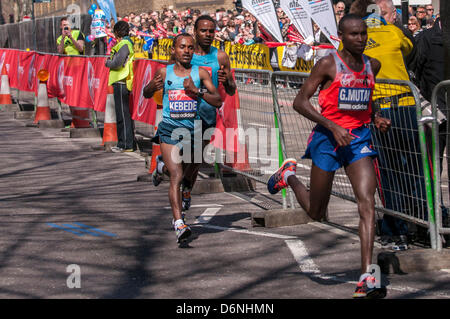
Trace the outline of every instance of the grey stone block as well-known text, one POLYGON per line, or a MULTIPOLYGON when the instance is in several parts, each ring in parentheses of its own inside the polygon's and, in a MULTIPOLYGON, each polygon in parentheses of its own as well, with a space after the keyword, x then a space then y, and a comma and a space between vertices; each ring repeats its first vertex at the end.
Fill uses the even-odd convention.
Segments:
POLYGON ((35 112, 33 111, 17 111, 15 112, 14 113, 14 119, 20 120, 23 119, 33 119, 35 114, 35 112))
POLYGON ((431 249, 411 249, 404 251, 394 252, 388 251, 378 253, 377 262, 381 269, 382 273, 389 274, 395 273, 396 274, 402 274, 416 272, 421 272, 434 271, 442 269, 450 269, 450 250, 444 249, 441 253, 431 249))
POLYGON ((3 104, 1 105, 0 106, 0 110, 2 111, 11 112, 15 112, 20 111, 20 110, 17 104, 3 104))
POLYGON ((64 128, 64 121, 60 120, 40 120, 38 123, 38 127, 46 129, 47 128, 64 128))
POLYGON ((251 218, 253 227, 261 227, 272 228, 277 227, 298 225, 302 224, 306 224, 313 221, 307 214, 303 209, 277 209, 273 210, 261 211, 252 213, 251 218))
POLYGON ((69 128, 70 138, 89 138, 100 137, 101 139, 101 134, 99 129, 97 128, 71 128, 70 130, 69 128))
POLYGON ((216 193, 225 192, 224 187, 220 179, 198 179, 195 184, 191 192, 191 194, 201 194, 216 193))

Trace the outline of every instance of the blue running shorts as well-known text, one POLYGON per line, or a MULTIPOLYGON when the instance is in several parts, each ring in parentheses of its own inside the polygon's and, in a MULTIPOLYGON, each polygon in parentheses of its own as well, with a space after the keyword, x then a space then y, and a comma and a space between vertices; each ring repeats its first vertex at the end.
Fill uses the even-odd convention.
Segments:
POLYGON ((362 158, 369 156, 373 158, 379 154, 373 149, 370 129, 365 125, 355 129, 348 130, 351 135, 355 137, 349 145, 344 147, 338 147, 331 131, 320 125, 316 125, 309 137, 308 144, 305 154, 302 158, 312 159, 313 163, 320 168, 325 171, 331 172, 335 171, 343 166, 345 167, 354 162, 362 158))

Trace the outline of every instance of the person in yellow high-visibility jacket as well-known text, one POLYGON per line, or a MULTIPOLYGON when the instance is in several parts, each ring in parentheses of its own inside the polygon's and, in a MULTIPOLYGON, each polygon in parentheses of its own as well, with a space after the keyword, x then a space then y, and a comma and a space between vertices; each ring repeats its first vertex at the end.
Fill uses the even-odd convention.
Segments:
POLYGON ((134 123, 131 117, 129 106, 129 97, 133 82, 133 64, 134 56, 133 43, 129 36, 129 24, 124 21, 120 21, 115 24, 113 31, 118 43, 111 49, 111 57, 106 60, 106 66, 110 69, 108 85, 112 85, 114 90, 114 96, 117 128, 118 142, 117 146, 112 148, 112 152, 130 152, 134 151, 136 147, 134 131, 134 123))
POLYGON ((59 54, 74 55, 80 55, 84 53, 85 43, 85 38, 83 34, 80 30, 72 30, 69 22, 67 17, 62 17, 60 26, 62 31, 62 35, 58 37, 57 42, 57 50, 59 54))

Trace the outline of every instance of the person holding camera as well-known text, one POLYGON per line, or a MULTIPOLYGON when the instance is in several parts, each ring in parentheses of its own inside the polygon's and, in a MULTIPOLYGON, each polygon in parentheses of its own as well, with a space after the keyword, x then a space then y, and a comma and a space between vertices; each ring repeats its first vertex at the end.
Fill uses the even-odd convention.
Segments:
POLYGON ((60 27, 62 31, 61 36, 57 40, 57 50, 59 54, 74 55, 81 55, 84 53, 85 43, 85 38, 83 33, 79 30, 72 30, 69 22, 67 17, 62 17, 60 27))

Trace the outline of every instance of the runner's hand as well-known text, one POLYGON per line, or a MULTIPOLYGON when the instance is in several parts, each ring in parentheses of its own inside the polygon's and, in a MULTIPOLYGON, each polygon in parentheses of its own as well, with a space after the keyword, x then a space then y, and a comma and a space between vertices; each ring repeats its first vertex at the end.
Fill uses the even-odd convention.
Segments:
POLYGON ((381 117, 375 116, 374 120, 374 124, 380 131, 384 133, 388 131, 391 126, 391 122, 389 119, 381 117))
POLYGON ((160 90, 164 88, 164 84, 163 79, 161 74, 159 74, 151 81, 150 81, 149 85, 149 89, 153 91, 157 91, 160 90))
POLYGON ((188 91, 192 92, 196 94, 200 91, 199 90, 195 85, 191 77, 189 76, 188 78, 184 79, 183 85, 186 91, 188 91))
POLYGON ((342 127, 338 125, 335 125, 331 130, 336 141, 339 147, 344 147, 350 144, 351 142, 354 138, 347 130, 342 127))
POLYGON ((227 83, 229 74, 230 73, 224 70, 224 65, 221 65, 220 69, 218 71, 218 79, 219 83, 223 83, 223 84, 227 83))

